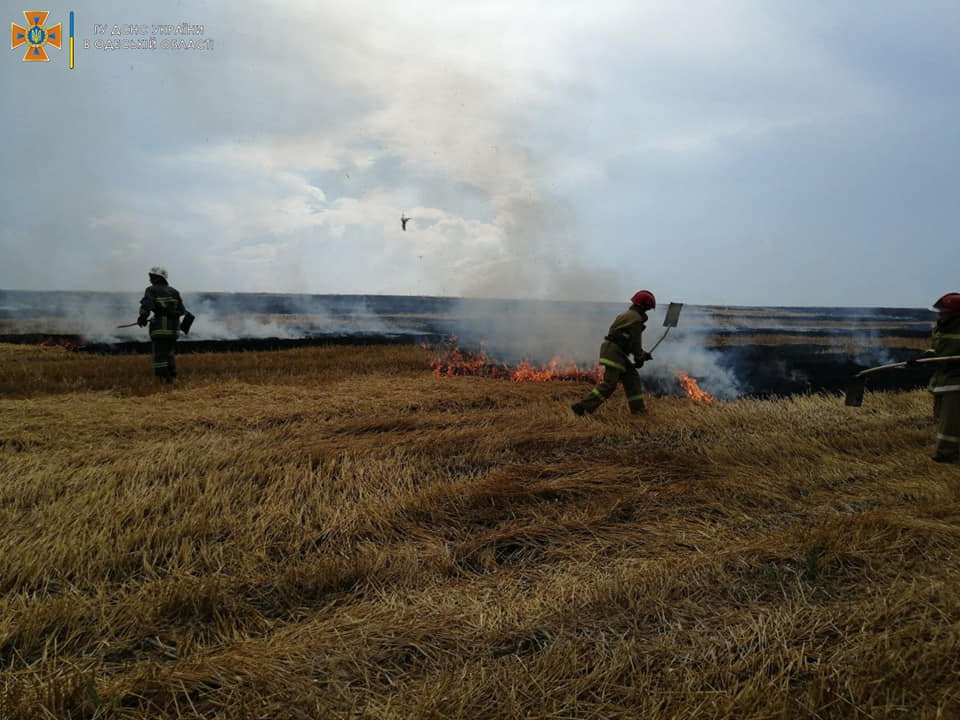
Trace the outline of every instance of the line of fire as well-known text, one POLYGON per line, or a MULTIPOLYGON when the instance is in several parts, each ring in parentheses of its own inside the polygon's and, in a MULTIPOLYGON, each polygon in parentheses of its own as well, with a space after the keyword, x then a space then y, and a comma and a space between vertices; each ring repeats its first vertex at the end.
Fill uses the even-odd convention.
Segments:
MULTIPOLYGON (((579 352, 528 352, 558 346, 554 331, 529 341, 522 335, 544 323, 543 306, 533 301, 503 301, 424 297, 364 296, 312 296, 199 293, 187 298, 199 317, 193 330, 177 342, 177 354, 248 351, 273 351, 321 345, 418 345, 426 351, 425 370, 442 379, 477 377, 514 382, 598 384, 604 371, 596 362, 597 342, 616 305, 550 304, 560 319, 586 337, 579 352), (522 332, 519 341, 504 344, 502 318, 511 318, 510 330, 522 332)), ((746 397, 762 398, 821 392, 843 392, 852 377, 872 366, 909 360, 928 340, 933 314, 925 310, 828 308, 728 308, 688 305, 683 320, 639 374, 646 393, 684 397, 703 403, 746 397)), ((147 354, 151 345, 137 328, 115 329, 137 299, 115 294, 0 291, 0 342, 59 346, 78 353, 147 354), (76 317, 76 307, 83 307, 82 317, 76 317)), ((915 367, 871 376, 870 387, 879 390, 906 390, 924 386, 930 368, 915 367)), ((652 322, 646 333, 659 330, 652 322)))

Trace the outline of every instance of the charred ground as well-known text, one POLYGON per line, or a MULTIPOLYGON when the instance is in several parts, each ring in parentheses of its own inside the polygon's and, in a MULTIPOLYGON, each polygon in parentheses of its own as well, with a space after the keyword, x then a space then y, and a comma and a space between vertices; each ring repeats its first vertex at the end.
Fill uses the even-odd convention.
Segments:
MULTIPOLYGON (((193 336, 183 338, 177 346, 180 354, 232 351, 256 351, 340 345, 444 344, 451 336, 460 338, 466 351, 476 351, 490 341, 493 361, 519 362, 522 354, 547 350, 547 355, 532 358, 536 363, 548 360, 551 342, 575 329, 587 336, 578 348, 591 366, 602 333, 621 304, 488 300, 423 297, 197 293, 186 298, 199 315, 193 336), (510 329, 522 340, 497 348, 505 318, 514 318, 510 329), (538 327, 548 323, 550 331, 537 335, 538 327)), ((714 368, 736 381, 736 395, 763 398, 813 392, 841 392, 853 374, 869 366, 905 360, 927 345, 934 314, 926 310, 894 308, 770 308, 689 306, 670 341, 696 350, 714 368)), ((147 354, 150 348, 141 329, 116 330, 137 306, 135 295, 96 293, 32 293, 0 290, 0 342, 64 346, 88 354, 147 354)), ((922 387, 930 372, 921 369, 874 375, 870 387, 888 390, 907 390, 922 387)), ((665 395, 677 391, 675 376, 683 366, 681 350, 680 365, 668 374, 645 374, 648 391, 665 395)), ((710 391, 712 377, 699 378, 710 391)), ((660 330, 651 325, 647 333, 654 338, 660 330)))

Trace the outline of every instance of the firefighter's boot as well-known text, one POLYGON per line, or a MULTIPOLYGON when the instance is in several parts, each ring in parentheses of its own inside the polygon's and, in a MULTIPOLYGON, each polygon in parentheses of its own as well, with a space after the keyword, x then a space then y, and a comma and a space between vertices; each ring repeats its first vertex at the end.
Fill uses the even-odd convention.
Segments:
POLYGON ((642 397, 636 397, 632 398, 628 398, 628 404, 631 414, 636 415, 641 415, 645 414, 646 410, 644 401, 642 397))

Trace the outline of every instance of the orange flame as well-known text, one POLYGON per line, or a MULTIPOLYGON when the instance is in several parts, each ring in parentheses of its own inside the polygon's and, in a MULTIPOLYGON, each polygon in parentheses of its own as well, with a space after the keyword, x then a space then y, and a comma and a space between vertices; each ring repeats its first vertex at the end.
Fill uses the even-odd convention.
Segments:
POLYGON ((696 380, 685 371, 680 371, 678 375, 678 379, 688 397, 696 401, 711 404, 715 402, 716 398, 708 392, 701 390, 696 380))
POLYGON ((437 354, 429 361, 435 377, 477 376, 511 380, 515 382, 545 382, 558 380, 573 381, 599 381, 602 375, 602 368, 590 370, 556 357, 543 365, 538 365, 524 359, 514 366, 494 361, 483 349, 475 353, 464 352, 458 347, 448 344, 442 347, 433 349, 437 354))
POLYGON ((62 347, 70 351, 77 351, 78 345, 64 338, 46 337, 35 343, 37 346, 48 347, 62 347))
POLYGON ((560 358, 554 357, 544 365, 537 366, 524 359, 517 366, 510 371, 510 379, 516 382, 532 381, 537 382, 546 382, 556 380, 599 381, 602 371, 599 367, 593 371, 582 368, 575 363, 564 361, 560 358))

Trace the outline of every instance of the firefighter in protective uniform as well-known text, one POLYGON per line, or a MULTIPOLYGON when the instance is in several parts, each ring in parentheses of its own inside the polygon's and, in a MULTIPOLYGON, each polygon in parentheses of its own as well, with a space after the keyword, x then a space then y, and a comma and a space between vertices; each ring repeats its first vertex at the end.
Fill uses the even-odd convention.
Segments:
POLYGON ((147 287, 140 303, 140 310, 137 324, 141 327, 147 326, 149 316, 149 331, 152 344, 152 359, 155 376, 167 383, 172 383, 177 374, 174 353, 175 344, 179 334, 180 317, 186 313, 180 294, 177 290, 168 284, 166 270, 161 267, 154 267, 149 270, 148 274, 151 285, 147 287))
POLYGON ((640 290, 632 296, 630 307, 615 319, 601 346, 599 363, 603 366, 604 372, 602 381, 582 400, 570 407, 578 417, 594 412, 601 404, 613 394, 619 381, 623 384, 631 414, 642 414, 645 410, 642 388, 637 369, 653 356, 642 349, 642 335, 647 319, 647 311, 657 307, 653 293, 647 290, 640 290))
MULTIPOLYGON (((934 416, 938 424, 937 445, 933 460, 939 462, 957 463, 960 458, 960 362, 946 362, 934 364, 935 370, 928 387, 934 398, 934 416)), ((932 334, 933 347, 919 357, 927 357, 960 355, 960 293, 947 293, 932 306, 939 311, 939 317, 932 334)))

